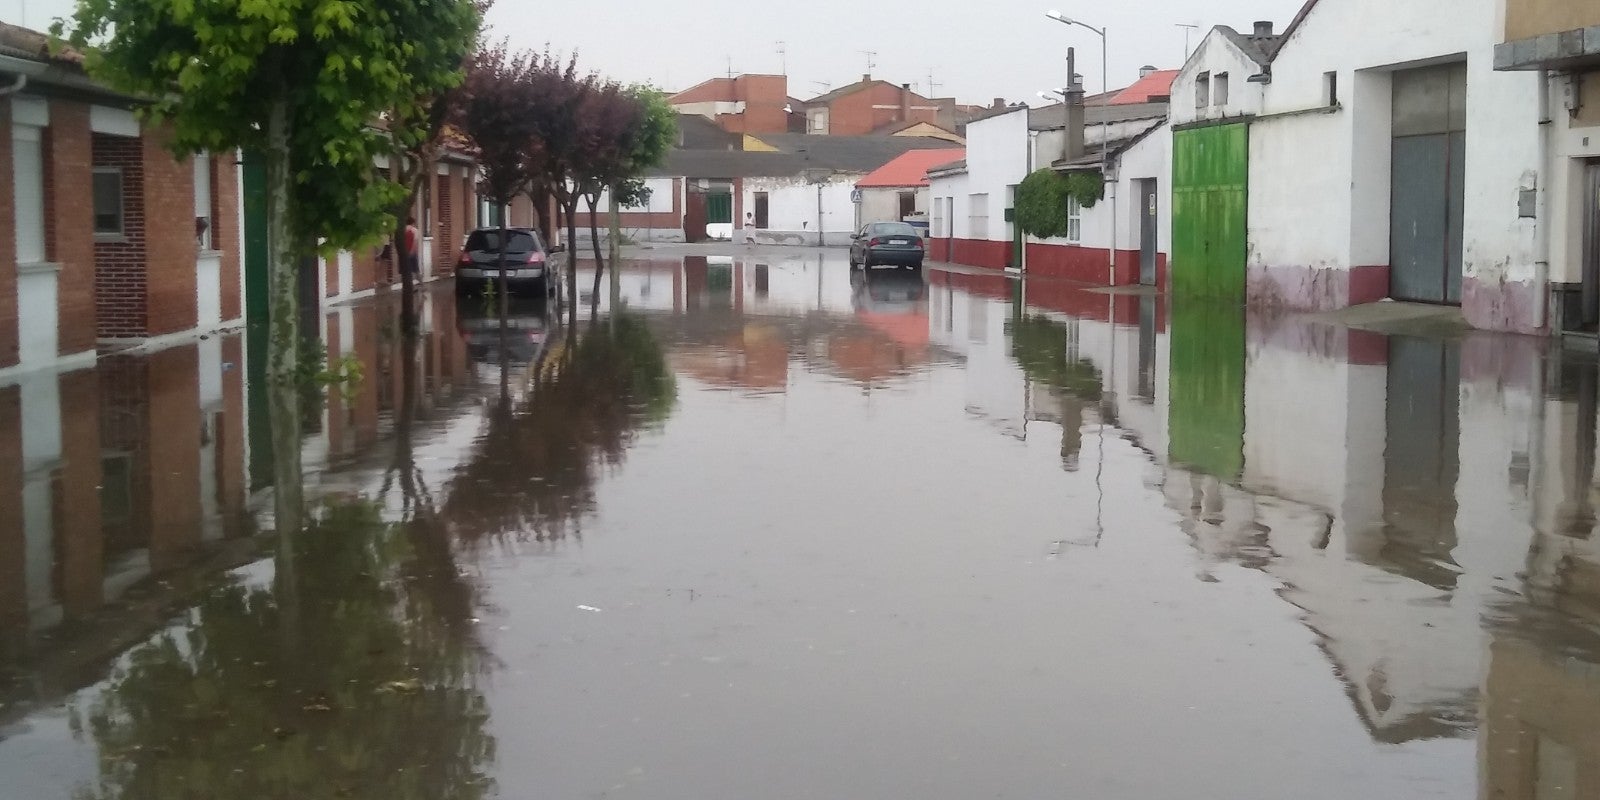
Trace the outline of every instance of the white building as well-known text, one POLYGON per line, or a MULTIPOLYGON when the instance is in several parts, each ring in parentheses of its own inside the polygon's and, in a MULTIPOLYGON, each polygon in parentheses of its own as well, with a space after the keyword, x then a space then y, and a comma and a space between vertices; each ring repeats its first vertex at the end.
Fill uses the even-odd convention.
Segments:
POLYGON ((1215 198, 1247 196, 1247 213, 1223 215, 1222 231, 1201 232, 1216 218, 1181 211, 1175 268, 1181 293, 1190 277, 1222 287, 1238 287, 1252 305, 1291 310, 1329 309, 1387 298, 1461 305, 1469 322, 1480 328, 1534 333, 1546 326, 1538 193, 1541 169, 1538 130, 1526 121, 1539 118, 1538 78, 1493 71, 1500 0, 1464 0, 1443 13, 1437 4, 1414 0, 1311 0, 1278 41, 1265 27, 1249 38, 1214 29, 1175 81, 1176 161, 1181 193, 1215 198), (1221 165, 1201 153, 1206 141, 1221 147, 1220 129, 1235 122, 1247 126, 1247 151, 1221 165), (1231 242, 1223 257, 1209 262, 1204 251, 1207 241, 1231 242))

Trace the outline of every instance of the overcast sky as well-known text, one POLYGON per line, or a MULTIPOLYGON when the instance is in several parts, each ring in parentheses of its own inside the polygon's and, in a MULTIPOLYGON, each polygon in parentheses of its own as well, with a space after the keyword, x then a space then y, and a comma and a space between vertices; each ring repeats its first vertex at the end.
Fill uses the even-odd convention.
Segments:
MULTIPOLYGON (((786 51, 791 94, 804 99, 858 79, 867 71, 867 50, 875 50, 873 76, 899 83, 911 82, 926 95, 930 70, 939 96, 956 96, 964 102, 984 104, 1001 95, 1011 101, 1035 101, 1035 92, 1063 84, 1065 47, 1076 46, 1089 90, 1099 90, 1099 38, 1090 32, 1047 20, 1043 12, 1054 8, 1109 30, 1112 87, 1133 82, 1142 64, 1175 69, 1184 58, 1184 24, 1200 25, 1191 42, 1214 24, 1228 24, 1245 31, 1257 19, 1272 19, 1281 30, 1299 8, 1303 0, 1152 0, 1090 3, 1083 0, 925 0, 893 4, 858 0, 805 0, 801 2, 752 2, 748 0, 591 0, 562 4, 547 0, 497 0, 489 21, 497 33, 524 47, 576 50, 584 67, 627 82, 649 82, 670 90, 684 89, 708 78, 734 71, 776 73, 783 67, 779 42, 786 51)), ((38 29, 71 10, 73 0, 0 0, 0 19, 38 29)))

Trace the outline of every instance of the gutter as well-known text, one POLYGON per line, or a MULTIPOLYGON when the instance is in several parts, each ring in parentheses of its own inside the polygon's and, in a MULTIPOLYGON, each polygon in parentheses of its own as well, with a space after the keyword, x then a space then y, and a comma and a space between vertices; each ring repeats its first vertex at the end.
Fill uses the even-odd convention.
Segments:
POLYGON ((0 97, 7 96, 19 92, 26 87, 30 78, 44 74, 48 68, 48 65, 35 61, 3 54, 0 54, 0 72, 14 74, 15 78, 11 85, 6 87, 0 87, 0 97))

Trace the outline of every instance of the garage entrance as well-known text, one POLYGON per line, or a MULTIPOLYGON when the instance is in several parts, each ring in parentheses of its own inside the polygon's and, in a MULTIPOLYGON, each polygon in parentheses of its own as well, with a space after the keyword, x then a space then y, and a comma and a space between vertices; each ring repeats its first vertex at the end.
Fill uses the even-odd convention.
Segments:
POLYGON ((1393 125, 1391 202, 1390 295, 1397 299, 1458 305, 1461 301, 1464 233, 1464 196, 1466 124, 1466 67, 1465 63, 1396 72, 1393 84, 1393 125))

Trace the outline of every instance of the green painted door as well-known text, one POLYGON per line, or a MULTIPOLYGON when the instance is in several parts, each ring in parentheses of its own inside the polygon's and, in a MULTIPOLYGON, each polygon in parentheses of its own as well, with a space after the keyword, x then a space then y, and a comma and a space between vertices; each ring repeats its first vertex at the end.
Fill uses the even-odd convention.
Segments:
POLYGON ((713 193, 707 195, 707 224, 731 224, 733 220, 733 199, 730 193, 713 193))
POLYGON ((1244 311, 1241 307, 1203 303, 1174 303, 1171 309, 1169 455, 1173 463, 1230 482, 1239 479, 1244 465, 1246 346, 1244 311))
POLYGON ((270 305, 267 281, 267 206, 265 168, 259 156, 246 153, 243 166, 242 200, 244 211, 244 257, 246 332, 246 367, 250 481, 253 489, 271 485, 273 478, 273 453, 269 422, 269 400, 267 390, 268 337, 270 305))
POLYGON ((1174 296, 1200 298, 1240 304, 1245 300, 1247 241, 1247 201, 1249 134, 1245 122, 1177 131, 1174 135, 1171 283, 1174 296))

